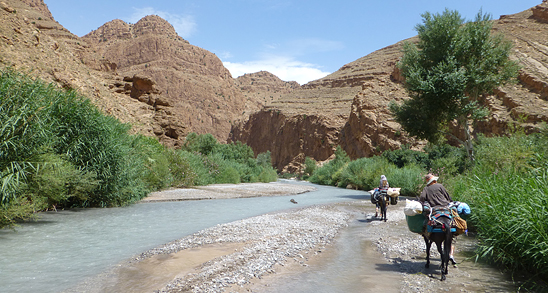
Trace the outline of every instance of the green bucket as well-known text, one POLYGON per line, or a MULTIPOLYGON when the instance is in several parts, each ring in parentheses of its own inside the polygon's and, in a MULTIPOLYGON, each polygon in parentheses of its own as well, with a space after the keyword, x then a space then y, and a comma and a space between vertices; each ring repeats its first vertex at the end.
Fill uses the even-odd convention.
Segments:
POLYGON ((425 218, 423 214, 418 214, 414 216, 410 216, 406 215, 406 219, 408 227, 409 230, 414 233, 422 233, 425 218))

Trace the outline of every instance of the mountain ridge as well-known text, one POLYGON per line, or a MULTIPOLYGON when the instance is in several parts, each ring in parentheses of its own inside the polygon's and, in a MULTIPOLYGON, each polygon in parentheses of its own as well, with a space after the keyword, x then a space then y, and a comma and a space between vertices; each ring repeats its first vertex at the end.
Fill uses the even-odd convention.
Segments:
MULTIPOLYGON (((420 150, 426 143, 408 136, 394 120, 387 107, 390 101, 400 102, 409 98, 403 87, 402 78, 396 67, 403 43, 417 41, 414 37, 380 49, 345 65, 327 76, 305 84, 283 81, 271 73, 263 71, 234 78, 215 54, 193 45, 176 34, 172 25, 159 16, 149 15, 132 25, 116 18, 80 38, 55 21, 43 0, 5 0, 0 2, 0 63, 67 89, 75 90, 90 98, 102 111, 132 125, 132 132, 156 137, 167 146, 180 147, 188 133, 211 133, 221 142, 241 141, 251 146, 256 154, 270 149, 274 166, 282 172, 299 172, 307 156, 323 162, 332 158, 338 144, 353 158, 376 155, 404 144, 420 150)), ((514 43, 513 57, 522 65, 517 84, 504 86, 484 98, 484 103, 493 112, 487 121, 476 123, 475 134, 505 135, 509 123, 518 122, 529 132, 535 131, 542 122, 548 122, 548 44, 543 36, 548 24, 548 3, 544 2, 530 9, 494 20, 493 31, 502 33, 514 43)))

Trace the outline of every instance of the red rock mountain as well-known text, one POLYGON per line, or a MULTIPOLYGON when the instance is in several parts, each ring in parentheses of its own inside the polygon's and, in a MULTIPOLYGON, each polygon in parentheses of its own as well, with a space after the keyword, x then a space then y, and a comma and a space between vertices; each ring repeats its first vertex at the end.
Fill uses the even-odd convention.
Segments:
MULTIPOLYGON (((233 141, 240 140, 250 145, 258 153, 271 149, 274 165, 280 170, 294 172, 299 171, 306 156, 322 161, 332 158, 335 146, 340 145, 353 159, 378 154, 385 150, 395 149, 406 143, 419 150, 425 143, 408 137, 391 115, 388 106, 391 101, 399 102, 409 98, 403 87, 402 77, 395 66, 401 55, 402 43, 417 41, 415 37, 384 48, 343 66, 337 71, 321 79, 306 84, 252 115, 246 121, 234 126, 230 136, 233 141)), ((515 44, 512 58, 519 61, 522 67, 517 84, 507 85, 497 90, 494 95, 485 97, 484 104, 493 111, 487 121, 476 123, 474 132, 489 135, 504 135, 509 123, 518 121, 528 131, 534 131, 543 122, 548 122, 548 45, 547 41, 548 23, 548 2, 544 3, 515 15, 505 15, 494 21, 494 33, 501 33, 515 44)))
MULTIPOLYGON (((76 90, 90 98, 104 112, 132 125, 135 132, 158 137, 161 142, 169 146, 178 147, 189 132, 211 133, 222 142, 238 140, 249 144, 257 154, 270 149, 274 165, 280 170, 297 172, 307 155, 321 161, 331 159, 336 145, 341 145, 352 158, 378 154, 384 150, 397 148, 404 143, 419 149, 423 143, 407 136, 393 120, 387 107, 390 101, 400 101, 409 98, 402 86, 402 79, 395 66, 400 57, 403 41, 379 50, 343 66, 337 71, 323 78, 301 86, 294 82, 286 82, 265 71, 233 78, 217 57, 209 51, 192 45, 178 35, 170 24, 158 16, 148 16, 132 25, 116 19, 80 38, 57 23, 42 0, 0 0, 0 62, 3 67, 11 67, 63 87, 76 90)), ((526 117, 522 124, 530 131, 548 120, 548 45, 545 40, 548 27, 548 2, 520 13, 501 17, 495 21, 494 31, 502 33, 514 43, 514 57, 522 63, 518 84, 501 87, 494 95, 485 97, 485 103, 493 112, 488 121, 476 124, 475 131, 495 135, 503 134, 509 122, 526 117)))

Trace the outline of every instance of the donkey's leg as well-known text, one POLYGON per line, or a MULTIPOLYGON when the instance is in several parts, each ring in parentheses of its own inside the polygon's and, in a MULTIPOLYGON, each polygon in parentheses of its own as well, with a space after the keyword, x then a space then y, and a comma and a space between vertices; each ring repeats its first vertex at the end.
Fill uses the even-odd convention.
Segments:
POLYGON ((386 197, 383 198, 384 203, 383 212, 383 216, 385 223, 387 220, 387 212, 388 200, 387 202, 386 197))
POLYGON ((452 234, 449 227, 445 233, 444 246, 444 252, 442 260, 442 277, 441 279, 442 281, 446 279, 446 275, 448 274, 448 270, 449 256, 452 244, 452 234))
POLYGON ((424 241, 425 239, 426 249, 426 261, 425 268, 429 268, 430 262, 430 250, 432 242, 425 236, 423 234, 424 241))

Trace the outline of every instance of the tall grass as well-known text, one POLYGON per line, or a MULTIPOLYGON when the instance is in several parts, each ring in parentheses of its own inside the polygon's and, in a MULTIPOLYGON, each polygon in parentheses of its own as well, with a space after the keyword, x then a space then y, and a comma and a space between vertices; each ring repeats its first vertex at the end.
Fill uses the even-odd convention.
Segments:
POLYGON ((518 132, 509 137, 481 138, 476 149, 477 164, 469 173, 455 178, 448 188, 455 194, 454 198, 469 203, 473 212, 470 219, 471 223, 478 232, 479 246, 478 255, 500 264, 516 273, 528 273, 532 279, 548 282, 548 224, 548 161, 545 155, 548 142, 546 134, 538 134, 527 136, 518 132))
POLYGON ((481 255, 489 257, 514 269, 532 269, 548 277, 548 222, 548 180, 546 171, 536 176, 521 174, 513 170, 509 170, 497 175, 485 173, 477 173, 472 180, 470 191, 464 198, 476 208, 473 219, 477 222, 478 235, 482 240, 480 251, 481 255))

